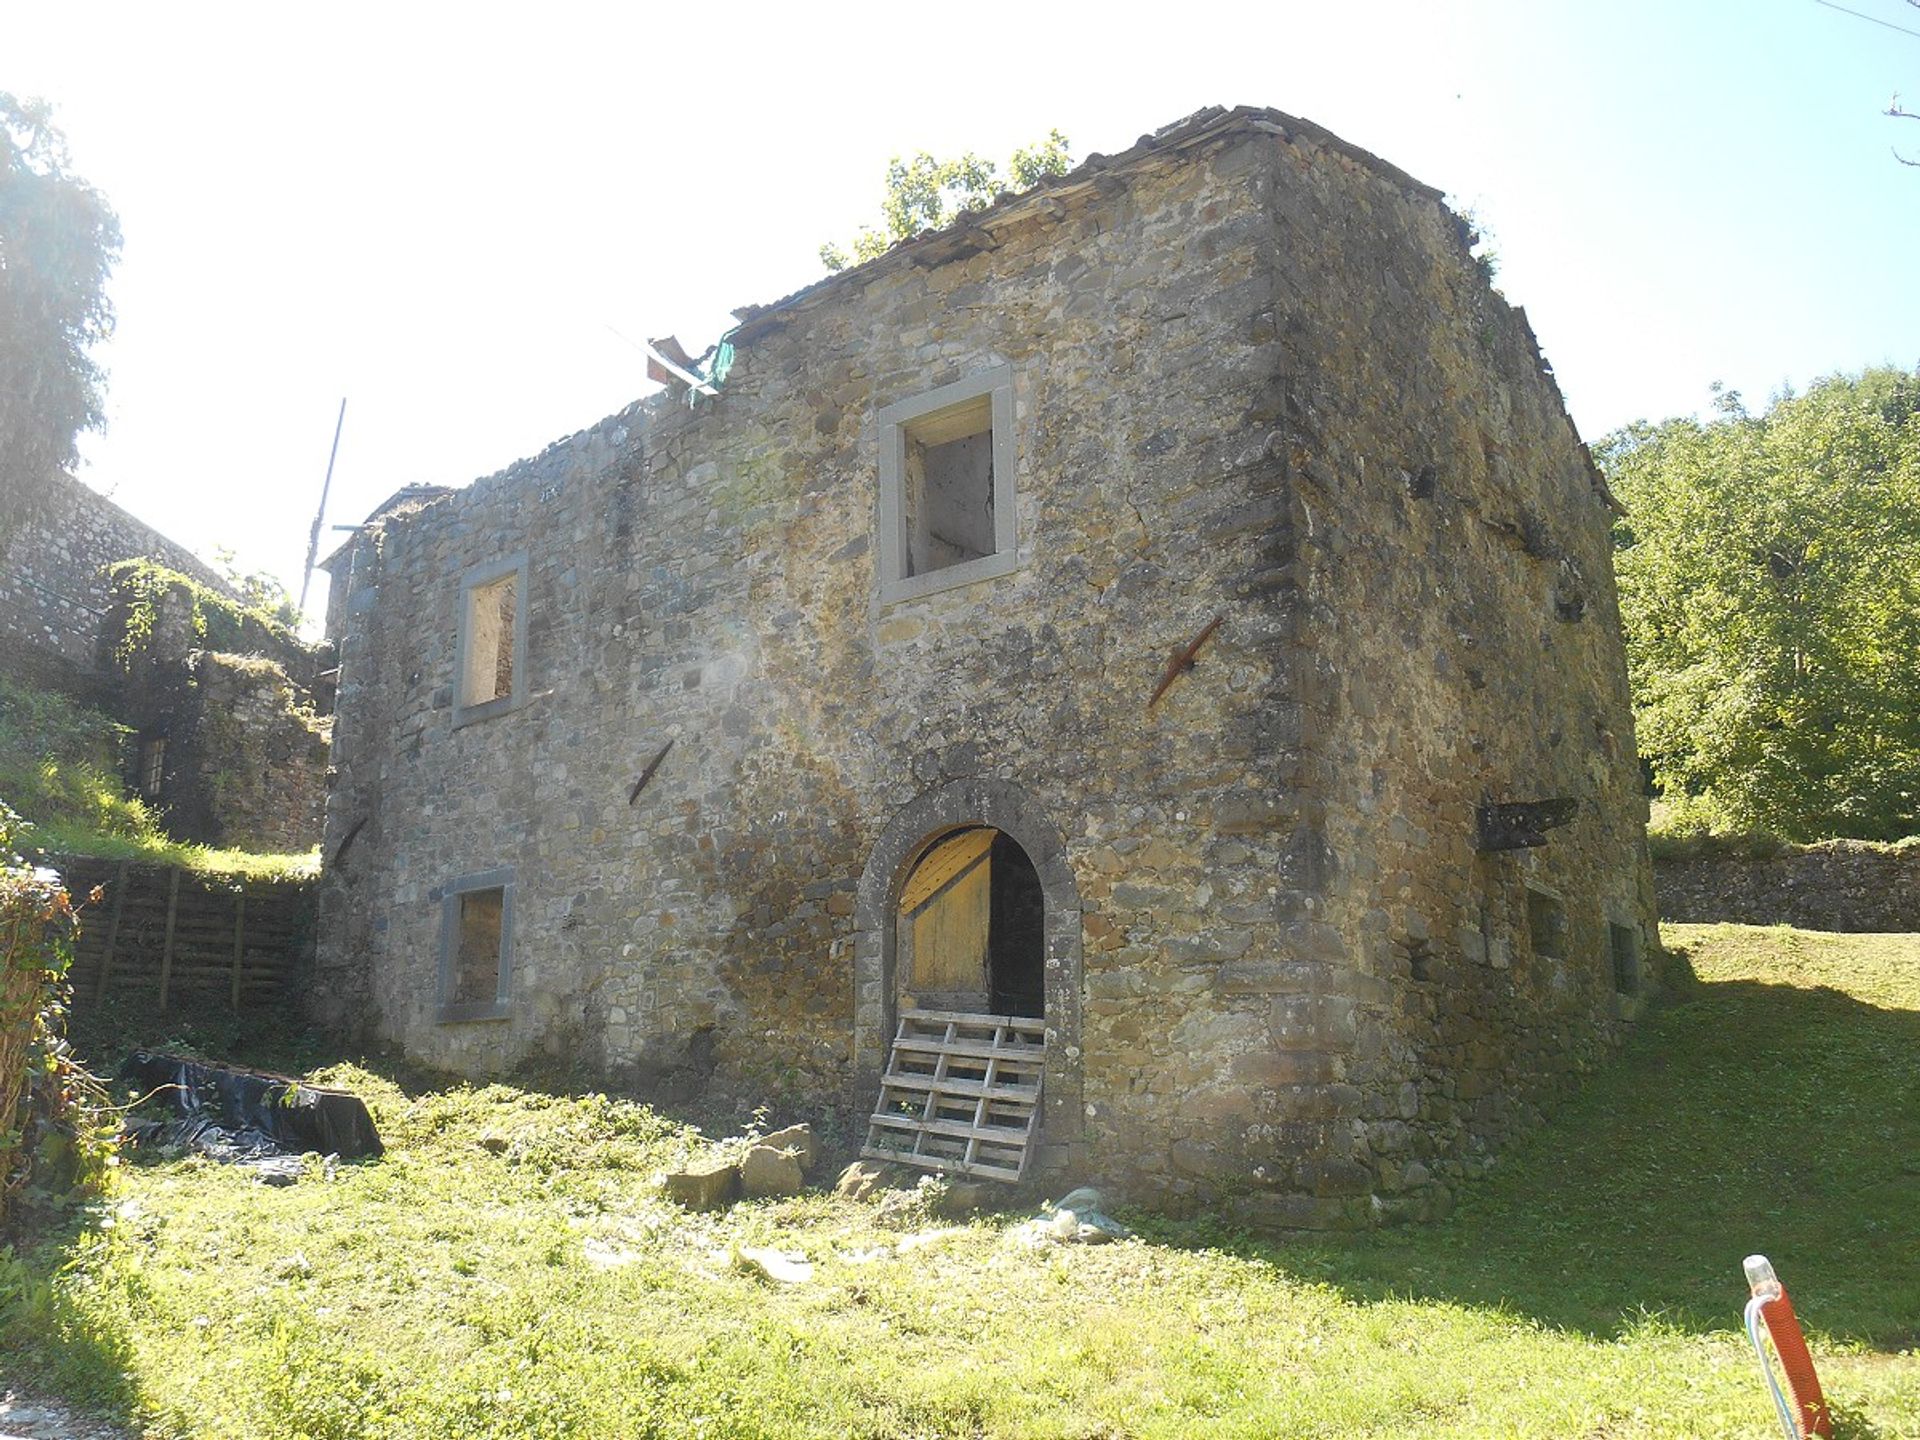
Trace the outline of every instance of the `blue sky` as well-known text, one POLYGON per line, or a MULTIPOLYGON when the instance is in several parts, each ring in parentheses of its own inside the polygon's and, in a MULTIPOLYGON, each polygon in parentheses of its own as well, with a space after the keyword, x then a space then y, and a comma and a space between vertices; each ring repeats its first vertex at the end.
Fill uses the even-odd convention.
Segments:
MULTIPOLYGON (((203 553, 225 544, 295 588, 340 397, 349 397, 329 521, 350 522, 405 482, 465 483, 590 423, 647 391, 643 358, 617 337, 677 332, 696 352, 726 326, 732 306, 770 300, 818 277, 817 246, 872 216, 891 153, 971 148, 999 158, 1057 125, 1083 158, 1210 104, 1269 104, 1316 121, 1446 191, 1491 233, 1503 291, 1526 309, 1588 439, 1636 418, 1698 411, 1716 379, 1759 401, 1778 387, 1873 363, 1920 364, 1920 172, 1894 162, 1896 143, 1920 157, 1920 125, 1882 115, 1895 90, 1920 103, 1920 38, 1805 0, 1530 3, 1091 7, 541 6, 26 6, 0 2, 0 88, 53 101, 78 169, 121 213, 126 254, 112 286, 120 327, 108 347, 110 430, 87 441, 83 479, 203 553)), ((1920 9, 1897 0, 1844 0, 1849 8, 1920 33, 1920 9)))

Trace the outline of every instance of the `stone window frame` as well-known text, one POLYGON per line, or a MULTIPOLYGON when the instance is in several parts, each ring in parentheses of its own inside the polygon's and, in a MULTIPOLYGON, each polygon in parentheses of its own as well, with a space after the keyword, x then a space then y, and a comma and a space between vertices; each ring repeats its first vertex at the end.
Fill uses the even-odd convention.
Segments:
POLYGON ((453 682, 453 725, 455 729, 519 708, 527 699, 527 650, 529 599, 527 584, 529 557, 525 550, 494 561, 470 567, 461 577, 458 606, 453 682), (513 651, 513 679, 510 693, 473 704, 464 703, 461 697, 468 664, 472 624, 473 592, 511 575, 515 582, 515 601, 512 637, 513 651))
POLYGON ((516 879, 514 867, 504 867, 466 874, 449 881, 442 889, 437 989, 437 1020, 441 1024, 510 1019, 511 1012, 512 956, 516 879), (456 1003, 450 999, 456 969, 460 926, 460 900, 463 895, 490 890, 501 890, 500 947, 494 1000, 456 1003))
POLYGON ((1013 367, 1002 363, 878 410, 879 448, 877 511, 878 543, 878 604, 887 605, 1002 576, 1017 568, 1018 529, 1016 515, 1013 367), (987 396, 990 400, 995 550, 990 554, 917 575, 906 575, 909 548, 903 490, 906 471, 906 443, 915 424, 987 396))

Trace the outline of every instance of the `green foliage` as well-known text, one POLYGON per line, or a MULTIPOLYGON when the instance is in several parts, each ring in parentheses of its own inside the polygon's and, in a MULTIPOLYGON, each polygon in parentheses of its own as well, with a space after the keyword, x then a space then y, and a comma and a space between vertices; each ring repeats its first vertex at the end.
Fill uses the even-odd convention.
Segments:
POLYGON ((18 811, 26 827, 15 839, 42 854, 78 854, 177 865, 205 873, 262 879, 301 878, 317 873, 319 854, 260 854, 180 842, 166 835, 155 812, 138 797, 128 794, 122 781, 131 731, 98 711, 52 692, 38 690, 0 674, 0 796, 18 811))
MULTIPOLYGON (((924 151, 905 161, 896 155, 888 164, 880 226, 863 226, 852 242, 851 254, 833 241, 820 246, 821 262, 832 272, 876 258, 894 244, 924 231, 943 229, 965 212, 985 209, 998 193, 996 164, 969 151, 956 159, 940 160, 924 151)), ((1050 176, 1065 174, 1071 166, 1069 142, 1056 128, 1036 144, 1016 149, 1008 163, 1010 193, 1022 192, 1050 176)))
POLYGON ((1142 1238, 1106 1246, 1032 1251, 1015 1239, 1030 1202, 904 1241, 886 1206, 815 1193, 690 1215, 663 1201, 653 1175, 706 1145, 687 1127, 631 1101, 399 1076, 373 1063, 337 1063, 306 1075, 366 1097, 389 1147, 386 1157, 273 1191, 197 1158, 126 1166, 119 1203, 0 1259, 0 1347, 20 1380, 101 1402, 167 1436, 855 1437, 1520 1436, 1760 1436, 1774 1422, 1739 1325, 1744 1253, 1769 1252, 1792 1289, 1830 1396, 1855 1435, 1920 1434, 1920 1258, 1906 1241, 1920 1197, 1919 947, 1912 938, 1680 926, 1701 982, 1683 1001, 1651 1014, 1624 1056, 1462 1197, 1448 1221, 1359 1236, 1265 1243, 1218 1221, 1129 1216, 1142 1238), (783 1288, 736 1271, 729 1258, 743 1244, 806 1253, 813 1281, 783 1288))
POLYGON ((0 1231, 23 1205, 59 1208, 102 1189, 112 1154, 112 1124, 103 1125, 107 1099, 98 1081, 76 1060, 64 1037, 72 938, 77 928, 76 911, 56 874, 33 867, 13 852, 23 828, 17 815, 0 802, 0 1231))
POLYGON ((1802 396, 1785 395, 1756 417, 1734 392, 1720 393, 1712 422, 1684 419, 1630 426, 1595 448, 1612 488, 1631 513, 1616 529, 1616 560, 1642 751, 1679 829, 1766 831, 1794 841, 1833 836, 1887 840, 1920 830, 1920 495, 1920 374, 1880 369, 1821 381, 1802 396))
POLYGON ((64 142, 46 104, 0 92, 0 547, 43 502, 53 475, 75 464, 77 435, 102 423, 102 374, 88 350, 111 332, 113 317, 104 287, 121 245, 117 220, 99 193, 69 171, 64 142))
POLYGON ((34 828, 34 844, 48 845, 48 828, 68 827, 81 833, 110 837, 141 848, 166 844, 156 816, 140 799, 127 795, 121 778, 131 732, 99 712, 56 693, 37 690, 8 677, 0 676, 0 793, 34 828))
POLYGON ((107 569, 114 593, 114 613, 121 629, 112 651, 121 669, 131 672, 145 658, 152 643, 159 609, 169 595, 182 596, 188 610, 191 638, 195 647, 226 653, 247 654, 278 645, 296 645, 300 643, 285 621, 271 611, 228 599, 193 578, 145 558, 122 561, 107 569))
POLYGON ((266 571, 242 572, 237 565, 235 551, 221 546, 215 550, 214 557, 223 577, 241 597, 244 608, 265 616, 288 630, 296 630, 304 617, 297 604, 277 577, 266 571))

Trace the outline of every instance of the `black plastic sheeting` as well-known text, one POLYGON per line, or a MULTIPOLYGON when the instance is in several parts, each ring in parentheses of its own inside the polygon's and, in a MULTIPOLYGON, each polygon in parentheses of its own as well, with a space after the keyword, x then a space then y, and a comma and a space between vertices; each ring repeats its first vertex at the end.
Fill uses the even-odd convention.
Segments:
POLYGON ((292 1155, 310 1151, 349 1159, 380 1155, 385 1151, 364 1101, 349 1092, 309 1086, 285 1077, 227 1067, 158 1052, 135 1051, 118 1072, 121 1080, 172 1104, 178 1120, 129 1126, 137 1142, 196 1149, 224 1163, 241 1163, 258 1170, 263 1178, 289 1184, 298 1174, 298 1162, 286 1163, 292 1155))

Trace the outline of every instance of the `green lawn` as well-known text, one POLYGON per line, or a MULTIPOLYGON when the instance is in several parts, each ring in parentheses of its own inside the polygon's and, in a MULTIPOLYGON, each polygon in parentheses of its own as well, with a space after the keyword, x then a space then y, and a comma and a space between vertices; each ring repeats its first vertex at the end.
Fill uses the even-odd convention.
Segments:
POLYGON ((656 1197, 650 1176, 693 1143, 679 1123, 626 1103, 518 1088, 425 1086, 343 1063, 320 1072, 369 1096, 391 1147, 389 1157, 279 1191, 198 1161, 130 1166, 111 1202, 0 1265, 0 1378, 16 1377, 175 1436, 1378 1436, 1769 1437, 1775 1423, 1738 1330, 1744 1253, 1771 1254, 1807 1323, 1845 1435, 1920 1436, 1920 937, 1819 935, 1782 929, 1671 927, 1667 943, 1688 949, 1701 982, 1484 1182, 1468 1188, 1448 1222, 1340 1240, 1261 1244, 1215 1227, 1131 1216, 1143 1238, 1107 1247, 1031 1252, 1013 1241, 1018 1215, 981 1218, 906 1255, 861 1256, 938 1222, 823 1196, 744 1204, 725 1216, 686 1216, 656 1197), (737 1271, 731 1249, 773 1243, 817 1262, 811 1283, 782 1288, 737 1271))

